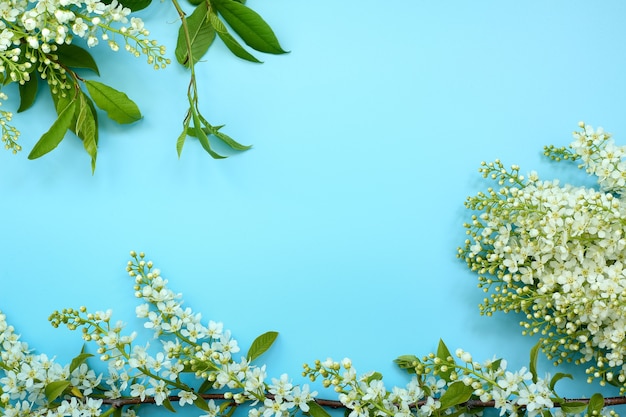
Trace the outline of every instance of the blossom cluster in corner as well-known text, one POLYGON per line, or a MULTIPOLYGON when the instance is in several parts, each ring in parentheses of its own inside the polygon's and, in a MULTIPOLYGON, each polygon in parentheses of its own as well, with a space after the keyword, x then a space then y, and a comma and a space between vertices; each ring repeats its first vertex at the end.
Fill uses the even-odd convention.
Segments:
POLYGON ((176 396, 179 406, 194 405, 205 411, 204 417, 214 417, 245 403, 251 406, 249 413, 250 417, 279 415, 300 410, 306 413, 309 409, 309 404, 317 393, 310 390, 308 385, 298 386, 293 385, 286 374, 268 381, 266 365, 256 366, 251 363, 255 354, 251 351, 245 356, 236 357, 240 347, 229 331, 224 329, 222 323, 211 321, 203 325, 201 314, 184 307, 181 296, 167 287, 168 281, 162 277, 159 269, 154 268, 152 262, 144 260, 144 255, 132 252, 133 260, 129 262, 127 269, 131 277, 135 278, 135 294, 142 302, 136 309, 137 317, 144 320, 144 327, 152 330, 161 343, 160 349, 147 343, 135 344, 136 332, 124 335, 122 323, 111 323, 111 312, 88 313, 86 308, 67 309, 53 313, 50 319, 53 326, 65 325, 72 329, 81 329, 83 339, 88 342, 95 342, 101 360, 108 363, 108 377, 104 378, 107 388, 103 393, 104 397, 114 400, 130 397, 142 399, 152 398, 157 406, 163 406, 172 409, 171 397, 176 396), (212 399, 207 401, 201 396, 211 390, 226 390, 225 401, 219 405, 212 399), (188 375, 194 375, 196 387, 189 380, 188 375))
POLYGON ((331 359, 304 366, 303 376, 313 381, 320 379, 324 388, 333 388, 339 400, 323 400, 306 384, 297 384, 286 373, 274 378, 268 377, 266 366, 252 363, 271 346, 277 334, 269 331, 256 338, 245 355, 240 355, 241 347, 222 323, 202 320, 202 315, 183 305, 181 294, 173 292, 159 270, 140 253, 131 252, 132 259, 126 269, 134 281, 135 296, 142 302, 136 307, 136 315, 153 334, 158 343, 139 342, 139 332, 124 332, 125 324, 113 321, 111 311, 88 312, 87 307, 69 308, 53 312, 49 318, 54 327, 63 326, 81 332, 85 346, 69 365, 61 365, 44 354, 34 354, 0 312, 0 414, 10 417, 40 416, 45 417, 137 417, 140 407, 150 404, 173 411, 180 407, 196 406, 201 417, 231 416, 235 409, 246 411, 249 417, 292 417, 299 415, 330 417, 324 406, 343 407, 349 417, 398 416, 479 415, 484 407, 496 407, 502 415, 570 415, 586 412, 592 415, 616 416, 612 410, 605 410, 603 397, 596 393, 587 401, 565 400, 556 394, 554 386, 565 374, 542 378, 537 375, 535 348, 529 367, 514 371, 508 371, 505 360, 493 359, 479 364, 467 351, 458 348, 453 356, 441 340, 436 352, 420 358, 409 354, 396 359, 398 366, 412 375, 406 387, 386 388, 381 374, 373 371, 359 376, 349 358, 336 362, 331 359), (96 354, 108 370, 101 375, 89 366, 96 354))
POLYGON ((624 232, 626 225, 626 165, 623 160, 626 148, 615 144, 610 134, 582 123, 569 148, 546 147, 545 154, 554 160, 579 161, 579 167, 596 176, 598 181, 597 189, 561 183, 557 180, 540 180, 535 172, 523 177, 516 165, 506 170, 500 161, 482 165, 480 170, 484 177, 494 180, 500 186, 468 198, 465 206, 478 212, 466 226, 469 237, 458 253, 466 261, 469 268, 479 274, 481 287, 491 294, 481 306, 482 313, 490 315, 497 311, 523 313, 522 325, 526 334, 540 334, 543 351, 558 364, 564 361, 585 364, 589 378, 619 386, 622 393, 626 392, 626 315, 623 310, 626 303, 626 239, 624 232))
MULTIPOLYGON (((103 41, 115 52, 121 47, 136 56, 145 55, 149 63, 157 69, 166 66, 170 60, 164 57, 165 48, 153 40, 148 39, 149 32, 139 17, 129 17, 131 10, 115 0, 108 2, 96 0, 6 0, 0 3, 0 80, 2 84, 15 83, 31 86, 29 93, 20 92, 22 100, 21 110, 27 109, 34 97, 36 79, 40 78, 47 82, 53 95, 64 96, 77 87, 80 78, 70 67, 94 68, 95 64, 89 55, 75 44, 76 39, 83 39, 88 47, 93 47, 103 41)), ((13 116, 10 112, 0 110, 0 124, 2 128, 2 139, 5 148, 17 152, 22 149, 17 143, 19 132, 7 124, 13 116)))

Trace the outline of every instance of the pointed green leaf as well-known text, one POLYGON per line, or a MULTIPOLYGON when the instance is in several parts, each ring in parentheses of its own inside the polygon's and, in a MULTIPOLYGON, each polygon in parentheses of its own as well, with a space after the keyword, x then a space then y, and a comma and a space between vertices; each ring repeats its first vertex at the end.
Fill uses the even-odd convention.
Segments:
POLYGON ((453 406, 461 404, 467 402, 473 394, 474 389, 470 386, 465 385, 462 381, 457 381, 449 385, 449 386, 445 393, 441 396, 440 401, 441 405, 440 409, 444 410, 453 406))
POLYGON ((531 349, 530 354, 529 371, 531 372, 532 376, 532 380, 535 384, 536 383, 538 379, 537 372, 537 363, 540 346, 542 342, 540 341, 531 349))
POLYGON ((190 16, 185 19, 186 24, 189 35, 189 40, 188 40, 182 23, 179 29, 175 55, 178 62, 188 68, 200 60, 205 54, 214 40, 216 35, 215 31, 208 20, 208 9, 207 4, 204 0, 196 8, 190 16), (191 52, 189 49, 188 41, 191 48, 191 52), (190 54, 192 58, 190 61, 190 54))
POLYGON ((561 373, 559 372, 554 375, 551 380, 549 384, 549 390, 554 391, 556 383, 560 380, 564 378, 573 379, 572 375, 571 374, 561 373))
MULTIPOLYGON (((441 338, 438 345, 437 353, 437 357, 446 362, 451 362, 452 364, 456 364, 454 358, 447 347, 441 338)), ((450 375, 454 369, 450 368, 446 371, 439 371, 439 376, 447 382, 450 382, 450 375)))
POLYGON ((86 50, 74 44, 62 44, 57 46, 57 50, 54 52, 59 63, 66 67, 90 69, 99 75, 99 70, 95 61, 91 54, 86 50))
POLYGON ((204 126, 203 130, 208 134, 212 134, 221 140, 230 147, 235 150, 244 151, 249 149, 253 146, 249 145, 244 145, 236 141, 227 135, 218 130, 223 126, 216 127, 212 126, 206 119, 199 115, 201 121, 204 126))
POLYGON ((583 412, 584 412, 588 405, 587 403, 583 402, 572 401, 570 402, 565 402, 560 404, 561 408, 562 411, 566 414, 579 414, 583 412))
POLYGON ((437 350, 437 357, 447 362, 449 361, 454 362, 454 358, 447 347, 442 339, 440 339, 439 342, 437 350))
POLYGON ((108 117, 121 124, 126 124, 134 122, 138 120, 142 117, 138 107, 126 94, 102 83, 86 79, 85 84, 89 93, 97 106, 101 109, 107 112, 108 117))
POLYGON ((62 395, 65 390, 70 386, 70 381, 55 381, 51 382, 46 385, 44 390, 46 398, 48 402, 52 402, 62 395))
POLYGON ((18 113, 26 110, 32 106, 35 100, 37 94, 38 86, 38 77, 33 75, 30 79, 23 84, 19 84, 20 105, 17 111, 18 113))
POLYGON ((308 404, 309 408, 308 414, 313 417, 331 417, 329 413, 325 411, 322 407, 313 400, 312 400, 307 403, 308 404))
POLYGON ((198 389, 197 391, 199 394, 203 394, 209 391, 213 385, 214 381, 205 380, 198 389))
POLYGON ((492 371, 497 371, 500 367, 502 360, 503 359, 497 359, 494 361, 490 363, 489 369, 492 371))
POLYGON ((401 369, 405 369, 409 374, 416 374, 415 368, 421 361, 414 355, 402 355, 395 359, 394 361, 401 369))
POLYGON ((64 96, 58 92, 55 94, 52 90, 52 86, 50 89, 51 96, 53 100, 55 109, 58 116, 69 104, 69 103, 75 99, 75 97, 71 97, 66 91, 65 96, 64 96))
POLYGON ((276 339, 278 335, 278 333, 274 331, 269 331, 257 337, 253 342, 248 352, 247 357, 248 361, 252 361, 260 356, 269 349, 276 339))
POLYGON ((209 140, 207 136, 202 129, 202 128, 199 116, 194 106, 193 102, 190 101, 191 108, 190 109, 194 126, 187 132, 192 131, 198 139, 205 150, 208 153, 215 159, 223 159, 227 157, 218 154, 212 150, 209 140))
POLYGON ((71 361, 69 370, 70 374, 82 364, 86 362, 87 359, 93 356, 93 355, 88 353, 82 352, 74 358, 71 361))
POLYGON ((85 94, 81 92, 79 99, 79 104, 76 110, 75 134, 82 139, 84 148, 91 158, 92 174, 95 170, 97 154, 97 144, 98 136, 96 116, 93 106, 90 99, 85 94))
POLYGON ((287 52, 282 49, 271 27, 264 21, 260 15, 248 7, 235 1, 229 0, 214 1, 215 6, 226 21, 233 29, 244 41, 247 45, 258 51, 274 54, 282 54, 287 52))
POLYGON ((589 401, 587 409, 587 415, 591 417, 592 416, 596 416, 600 414, 600 412, 604 406, 604 399, 600 392, 592 395, 589 401))
MULTIPOLYGON (((124 7, 128 7, 131 11, 136 11, 141 10, 147 7, 147 6, 151 4, 151 0, 119 0, 119 3, 123 5, 124 7)), ((105 1, 106 4, 110 3, 110 0, 109 1, 105 1)))
POLYGON ((162 405, 168 410, 174 413, 176 412, 171 402, 168 398, 165 398, 163 401, 162 405))
POLYGON ((366 382, 368 385, 371 381, 378 380, 382 380, 383 376, 381 373, 377 372, 373 372, 367 377, 366 382))
MULTIPOLYGON (((83 141, 83 145, 88 153, 91 157, 92 173, 95 169, 98 139, 98 119, 95 107, 91 99, 80 89, 74 99, 77 104, 69 128, 73 132, 83 141)), ((72 100, 69 95, 64 96, 57 94, 51 92, 54 103, 58 113, 72 100)))
POLYGON ((179 136, 176 143, 176 148, 179 159, 180 158, 184 144, 187 134, 189 128, 184 126, 183 130, 179 136))
POLYGON ((56 120, 47 132, 43 134, 30 153, 27 159, 35 159, 40 157, 55 149, 62 140, 70 126, 70 124, 74 115, 75 101, 71 101, 67 107, 61 112, 56 120))
POLYGON ((200 409, 204 411, 209 412, 211 411, 206 400, 199 396, 198 395, 194 401, 193 401, 195 406, 200 409))
POLYGON ((209 13, 209 20, 212 26, 220 38, 231 52, 236 56, 242 59, 252 62, 257 63, 261 63, 261 61, 259 60, 243 48, 235 38, 229 33, 224 25, 214 13, 209 13))

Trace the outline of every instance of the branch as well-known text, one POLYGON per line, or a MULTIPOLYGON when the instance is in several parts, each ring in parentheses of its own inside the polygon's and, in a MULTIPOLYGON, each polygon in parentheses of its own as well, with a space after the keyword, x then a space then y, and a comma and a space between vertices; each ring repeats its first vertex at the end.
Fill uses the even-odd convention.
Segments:
MULTIPOLYGON (((132 398, 110 399, 103 399, 103 404, 109 405, 113 408, 121 408, 125 406, 144 404, 156 404, 155 397, 147 397, 143 400, 138 397, 130 397, 132 398)), ((479 408, 495 408, 495 401, 470 400, 460 405, 470 409, 479 408)), ((320 406, 336 409, 347 407, 338 400, 318 399, 313 400, 320 406)), ((604 406, 613 406, 626 404, 626 396, 618 396, 604 398, 604 406)), ((589 398, 563 398, 562 402, 554 402, 554 407, 558 408, 567 403, 576 402, 589 403, 589 398)), ((229 401, 224 394, 200 394, 199 396, 206 400, 229 401)), ((178 396, 168 396, 170 402, 178 402, 181 398, 178 396)), ((425 404, 425 399, 416 403, 413 407, 419 407, 425 404)), ((274 395, 268 393, 266 398, 274 399, 274 395)), ((238 404, 232 402, 233 406, 238 404)))

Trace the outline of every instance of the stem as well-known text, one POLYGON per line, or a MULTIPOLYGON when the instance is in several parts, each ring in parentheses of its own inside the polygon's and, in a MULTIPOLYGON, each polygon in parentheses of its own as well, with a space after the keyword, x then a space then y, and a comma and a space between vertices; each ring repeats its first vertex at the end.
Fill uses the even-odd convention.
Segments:
MULTIPOLYGON (((190 81, 188 89, 188 97, 193 104, 197 109, 197 87, 196 82, 194 65, 194 61, 191 44, 191 37, 189 32, 187 23, 185 18, 186 14, 181 7, 178 0, 171 0, 180 18, 181 22, 181 27, 183 31, 185 38, 185 43, 187 48, 189 68, 191 73, 190 77, 190 81)), ((210 8, 210 2, 209 5, 210 8)))
MULTIPOLYGON (((111 405, 112 408, 120 408, 125 406, 143 404, 153 404, 157 401, 152 397, 146 397, 143 401, 138 397, 114 399, 104 399, 103 404, 111 405)), ((470 400, 464 403, 458 405, 462 407, 466 407, 471 409, 476 408, 493 408, 495 405, 495 401, 470 400)), ((338 400, 320 399, 313 400, 320 406, 337 409, 347 407, 338 400)), ((626 405, 626 396, 619 396, 617 397, 610 397, 604 398, 604 406, 626 405)), ((590 398, 571 398, 567 399, 563 398, 562 401, 554 403, 554 407, 558 408, 565 404, 572 402, 576 402, 589 403, 590 398)), ((224 394, 200 394, 198 396, 206 400, 229 401, 224 394)), ((427 400, 420 400, 412 406, 417 407, 424 405, 427 400)), ((169 396, 168 399, 172 402, 179 401, 180 397, 176 396, 169 396)), ((275 397, 271 394, 266 394, 266 398, 271 399, 275 397)))

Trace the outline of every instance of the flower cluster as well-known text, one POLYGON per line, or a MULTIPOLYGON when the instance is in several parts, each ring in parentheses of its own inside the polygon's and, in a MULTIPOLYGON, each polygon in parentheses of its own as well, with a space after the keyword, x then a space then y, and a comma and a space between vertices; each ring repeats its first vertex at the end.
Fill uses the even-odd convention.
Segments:
MULTIPOLYGON (((135 296, 141 300, 135 312, 161 345, 137 344, 138 333, 124 334, 124 323, 112 322, 112 311, 89 313, 85 307, 53 312, 49 319, 53 327, 66 326, 71 330, 80 330, 86 345, 69 365, 62 366, 43 354, 33 354, 0 312, 0 412, 3 416, 88 417, 99 416, 136 417, 138 407, 144 404, 154 404, 175 412, 175 407, 194 406, 201 410, 201 417, 230 417, 236 409, 246 410, 249 417, 293 417, 300 415, 331 417, 322 406, 343 407, 349 417, 393 416, 479 415, 484 407, 495 407, 504 415, 570 415, 586 411, 590 415, 602 415, 606 401, 599 393, 586 400, 566 400, 558 396, 554 389, 556 382, 569 375, 557 374, 552 378, 538 378, 536 368, 538 346, 532 350, 530 366, 514 372, 507 370, 506 361, 495 358, 482 363, 476 362, 468 352, 457 349, 454 357, 441 340, 437 351, 422 358, 406 354, 395 361, 412 376, 406 387, 386 388, 379 373, 372 372, 359 377, 350 359, 317 361, 313 366, 304 365, 303 375, 313 381, 320 378, 325 388, 333 387, 339 400, 317 399, 307 384, 296 384, 285 374, 269 379, 265 366, 251 364, 271 346, 277 335, 270 331, 256 338, 245 356, 239 356, 240 346, 220 322, 203 322, 201 315, 184 306, 180 296, 167 287, 168 282, 144 255, 131 252, 132 259, 126 269, 135 282, 135 296), (102 376, 89 367, 91 344, 95 344, 97 353, 108 369, 102 376)), ((612 410, 605 415, 616 416, 612 410)))
POLYGON ((14 331, 13 327, 7 324, 5 315, 0 312, 0 387, 0 410, 3 416, 11 417, 42 416, 50 417, 73 416, 80 417, 97 416, 102 405, 102 400, 89 397, 100 382, 101 377, 87 367, 85 363, 63 366, 44 354, 33 354, 29 349, 27 343, 20 341, 20 337, 14 331), (73 393, 72 397, 60 398, 54 393, 54 387, 69 388, 73 393))
POLYGON ((3 64, 0 68, 0 72, 14 81, 28 81, 30 70, 34 65, 42 75, 55 62, 54 53, 60 45, 68 45, 75 42, 74 37, 84 39, 88 47, 96 46, 102 39, 114 51, 120 50, 120 37, 124 48, 135 56, 146 55, 149 63, 155 65, 157 69, 165 66, 168 62, 163 56, 165 48, 148 39, 149 33, 141 19, 137 17, 128 18, 131 10, 115 0, 106 3, 99 0, 7 0, 0 5, 0 58, 3 64))
MULTIPOLYGON (((434 415, 480 415, 486 403, 499 410, 499 416, 507 415, 511 416, 524 415, 531 417, 548 412, 558 404, 560 408, 557 413, 561 415, 579 413, 586 410, 600 414, 602 403, 590 404, 579 402, 567 402, 555 393, 554 386, 561 376, 538 378, 535 370, 536 362, 531 362, 531 369, 522 368, 514 372, 507 370, 507 361, 493 358, 482 363, 474 361, 471 354, 461 349, 455 351, 456 360, 450 353, 444 343, 440 342, 438 351, 420 359, 411 355, 400 356, 395 362, 414 376, 404 388, 394 387, 388 392, 379 373, 370 373, 358 377, 350 359, 337 362, 332 360, 318 361, 312 366, 306 365, 303 374, 314 380, 321 376, 325 387, 334 387, 342 404, 349 410, 348 417, 390 416, 403 417, 415 416, 426 417, 434 415)), ((616 415, 611 409, 605 415, 616 415)))
MULTIPOLYGON (((156 69, 164 67, 171 61, 164 56, 165 48, 153 40, 148 39, 149 32, 140 18, 129 16, 131 10, 115 0, 108 2, 97 0, 7 0, 0 3, 0 80, 3 84, 17 83, 23 86, 29 84, 33 93, 36 89, 37 77, 47 82, 53 95, 65 97, 70 90, 80 91, 80 78, 71 67, 85 67, 98 70, 88 53, 76 44, 78 38, 89 47, 94 47, 104 40, 113 51, 119 50, 121 46, 135 56, 145 55, 149 64, 156 69)), ((7 112, 0 112, 0 124, 2 128, 2 139, 6 149, 10 149, 15 153, 22 148, 16 143, 18 131, 8 124, 12 116, 7 112)), ((34 98, 34 93, 25 101, 25 93, 21 92, 22 110, 28 108, 34 98)))
MULTIPOLYGON (((16 128, 9 124, 13 118, 13 114, 11 112, 0 110, 0 124, 2 139, 5 149, 11 150, 14 154, 21 150, 21 146, 17 142, 20 133, 16 128)), ((0 92, 0 100, 6 100, 7 98, 6 94, 0 92)))
POLYGON ((267 382, 266 366, 259 367, 250 363, 268 346, 255 352, 254 344, 246 357, 235 358, 240 349, 238 343, 220 323, 212 321, 205 325, 200 314, 183 307, 181 296, 167 287, 168 282, 144 255, 131 252, 133 259, 126 268, 135 281, 136 297, 143 301, 135 310, 138 317, 145 320, 144 327, 152 330, 161 343, 160 347, 134 344, 137 334, 122 335, 123 323, 111 324, 111 311, 90 313, 83 307, 76 309, 66 309, 52 314, 50 320, 53 326, 65 325, 72 329, 81 329, 84 341, 97 343, 100 360, 108 363, 108 377, 103 381, 107 387, 102 394, 113 401, 128 396, 140 398, 143 402, 150 396, 156 404, 172 409, 171 397, 175 395, 180 406, 195 405, 206 412, 205 416, 215 416, 243 403, 250 403, 249 416, 279 417, 300 410, 307 413, 311 401, 316 394, 306 385, 300 387, 292 384, 286 374, 267 382), (228 401, 218 406, 213 399, 207 401, 201 396, 210 390, 227 390, 225 397, 228 401), (195 388, 184 375, 193 375, 198 383, 195 388))
POLYGON ((575 133, 571 149, 546 147, 546 155, 555 160, 573 160, 581 162, 580 167, 598 177, 599 190, 550 181, 541 181, 535 172, 525 178, 520 174, 517 165, 507 170, 500 161, 482 165, 480 170, 484 177, 494 179, 500 187, 467 199, 466 207, 479 211, 466 226, 469 237, 458 253, 466 261, 469 268, 479 274, 480 286, 492 295, 481 306, 482 313, 489 315, 496 311, 524 313, 525 318, 521 322, 526 334, 541 334, 542 348, 557 364, 567 360, 586 364, 590 379, 597 378, 616 385, 626 392, 626 315, 623 310, 626 303, 626 239, 624 232, 626 221, 626 201, 623 194, 626 175, 626 166, 622 160, 626 147, 616 146, 608 133, 581 123, 581 130, 575 133))

